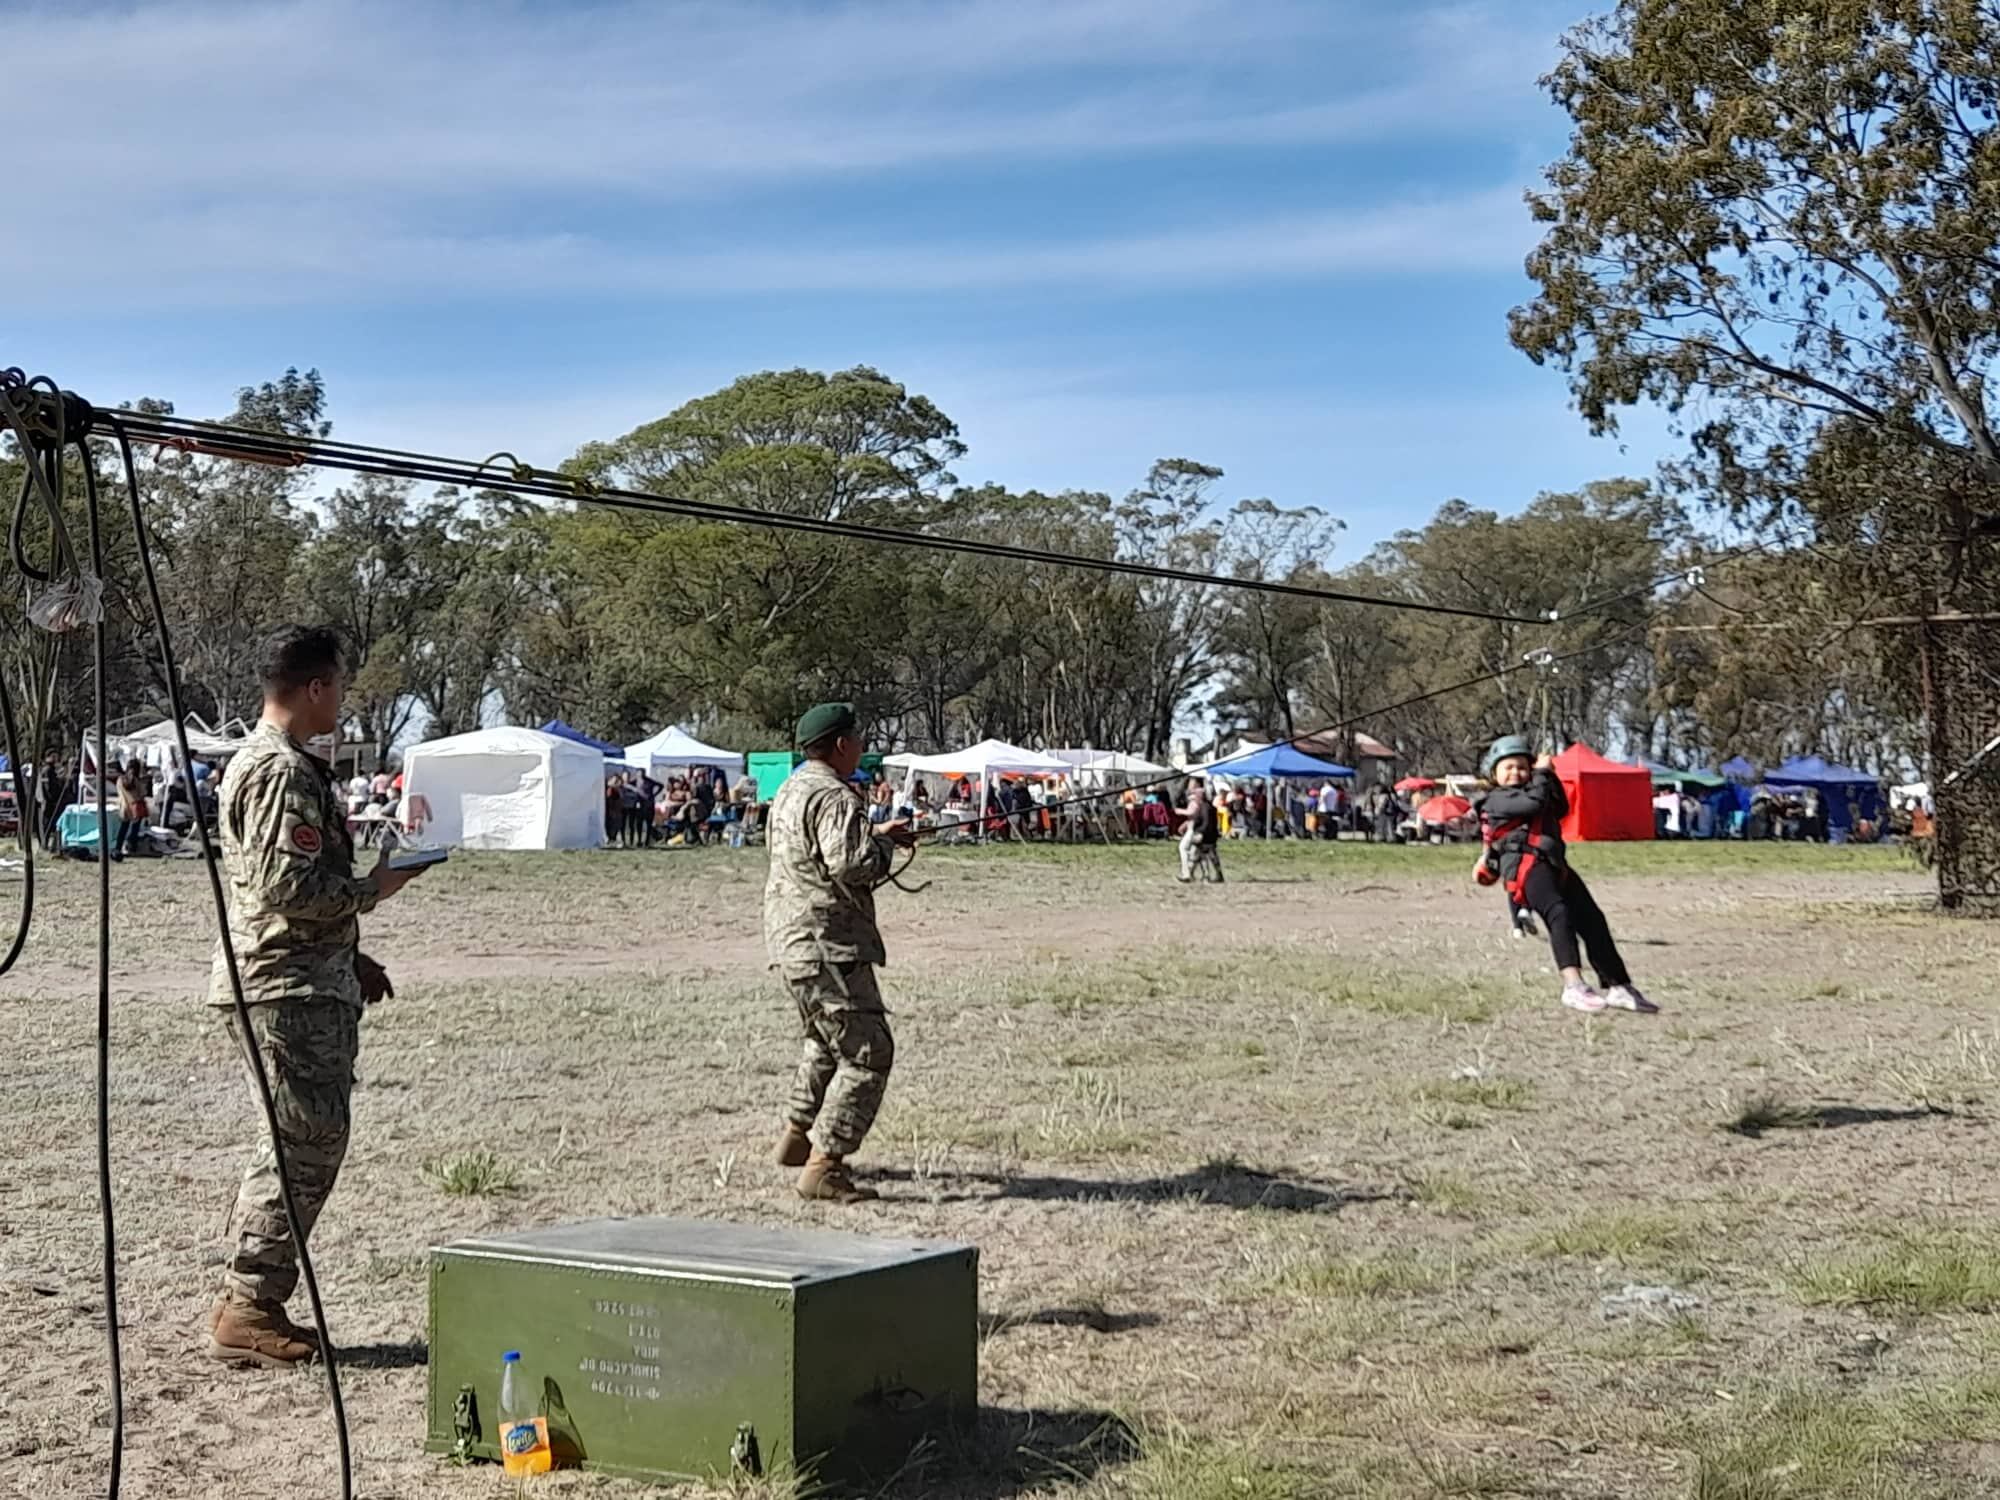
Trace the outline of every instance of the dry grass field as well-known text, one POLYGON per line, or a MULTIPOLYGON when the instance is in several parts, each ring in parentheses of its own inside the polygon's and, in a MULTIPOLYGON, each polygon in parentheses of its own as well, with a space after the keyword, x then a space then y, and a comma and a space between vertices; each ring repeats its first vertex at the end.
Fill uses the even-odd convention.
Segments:
MULTIPOLYGON (((365 925, 401 992, 367 1018, 353 1153, 315 1243, 345 1372, 361 1495, 402 1500, 511 1494, 497 1469, 456 1469, 423 1454, 425 1248, 456 1234, 609 1214, 669 1213, 969 1240, 983 1250, 982 1421, 963 1443, 917 1454, 891 1495, 1159 1500, 1542 1496, 1571 1500, 1940 1500, 2000 1493, 2000 1191, 1990 1121, 2000 1090, 2000 931, 1923 910, 1924 882, 1890 850, 1592 847, 1578 852, 1661 1015, 1584 1018, 1557 1008, 1545 947, 1508 937, 1499 896, 1471 887, 1460 851, 1227 846, 1228 886, 1179 887, 1167 848, 927 852, 922 894, 883 893, 899 1068, 863 1165, 885 1194, 871 1209, 802 1205, 765 1158, 795 1047, 787 1002, 765 975, 757 929, 763 858, 754 850, 453 859, 365 925)), ((119 868, 113 1103, 129 1417, 128 1496, 334 1495, 332 1434, 319 1375, 229 1372, 198 1357, 222 1225, 254 1120, 227 1031, 200 1003, 211 924, 197 866, 119 868)), ((47 1497, 101 1494, 108 1441, 91 1129, 94 871, 66 865, 52 875, 30 957, 0 985, 0 1123, 11 1157, 0 1199, 0 1493, 47 1497)), ((570 1473, 539 1484, 552 1494, 641 1495, 632 1483, 570 1473)))

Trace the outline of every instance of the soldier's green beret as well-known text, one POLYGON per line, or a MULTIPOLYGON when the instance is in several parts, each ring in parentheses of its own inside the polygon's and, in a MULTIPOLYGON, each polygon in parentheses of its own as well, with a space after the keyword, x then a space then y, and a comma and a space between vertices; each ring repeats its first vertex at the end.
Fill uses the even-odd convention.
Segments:
POLYGON ((853 703, 822 703, 811 708, 800 718, 796 726, 796 742, 800 747, 810 746, 832 735, 852 733, 858 725, 856 711, 853 703))

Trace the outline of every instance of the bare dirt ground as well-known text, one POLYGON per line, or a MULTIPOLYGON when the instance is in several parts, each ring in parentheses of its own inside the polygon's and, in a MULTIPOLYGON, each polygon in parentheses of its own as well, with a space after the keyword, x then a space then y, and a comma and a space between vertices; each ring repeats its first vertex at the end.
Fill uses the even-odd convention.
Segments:
MULTIPOLYGON (((1922 911, 1923 881, 1888 851, 1658 847, 1579 852, 1661 1016, 1584 1018, 1557 1009, 1545 947, 1508 938, 1498 896, 1471 888, 1460 852, 1229 846, 1227 887, 1177 887, 1164 848, 926 853, 924 894, 883 893, 899 1054, 888 1106, 864 1156, 886 1197, 861 1211, 802 1205, 765 1157, 795 1046, 787 1003, 762 972, 755 850, 454 859, 365 925, 401 992, 367 1017, 353 1152, 315 1244, 344 1370, 361 1496, 468 1497, 513 1493, 495 1469, 456 1469, 424 1454, 426 1247, 463 1233, 616 1214, 668 1213, 967 1240, 982 1248, 982 1418, 977 1434, 911 1468, 895 1495, 1291 1500, 1324 1495, 1906 1500, 2000 1494, 2000 1180, 1991 1168, 2000 931, 1922 911), (447 1195, 435 1167, 482 1150, 511 1164, 512 1191, 447 1195), (1691 1303, 1618 1302, 1627 1287, 1664 1287, 1691 1303)), ((126 1495, 334 1495, 333 1435, 318 1373, 232 1373, 198 1357, 223 1222, 253 1130, 253 1106, 220 1016, 199 1004, 212 926, 197 866, 118 868, 113 1116, 128 1421, 126 1495)), ((0 1124, 12 1158, 0 1189, 0 1494, 102 1494, 109 1443, 93 1157, 94 870, 66 865, 52 874, 29 957, 0 984, 0 1124)), ((570 1473, 540 1488, 636 1497, 642 1485, 570 1473)))

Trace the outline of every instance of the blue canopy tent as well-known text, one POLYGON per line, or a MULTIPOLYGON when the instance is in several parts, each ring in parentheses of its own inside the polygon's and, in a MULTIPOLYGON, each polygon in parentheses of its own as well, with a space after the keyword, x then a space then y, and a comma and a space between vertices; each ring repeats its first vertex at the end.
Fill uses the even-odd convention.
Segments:
POLYGON ((1730 780, 1721 770, 1712 771, 1703 766, 1690 774, 1697 778, 1706 778, 1706 789, 1696 795, 1706 812, 1710 830, 1707 837, 1728 838, 1738 834, 1750 801, 1750 787, 1730 780))
POLYGON ((1205 772, 1221 776, 1267 779, 1285 777, 1317 777, 1352 778, 1356 773, 1352 769, 1305 754, 1286 744, 1275 744, 1214 761, 1202 768, 1205 772))
POLYGON ((1882 813, 1882 792, 1879 778, 1867 772, 1832 764, 1818 756, 1793 757, 1772 770, 1766 778, 1768 784, 1779 789, 1800 788, 1817 791, 1824 805, 1828 830, 1846 837, 1858 819, 1879 823, 1882 813))
MULTIPOLYGON (((1206 774, 1271 781, 1282 778, 1353 778, 1356 774, 1353 769, 1308 755, 1285 743, 1265 746, 1211 762, 1200 768, 1206 774)), ((1267 800, 1265 838, 1270 836, 1271 806, 1267 800)))
POLYGON ((1720 774, 1731 781, 1748 784, 1756 782, 1759 778, 1759 770, 1756 764, 1741 755, 1723 763, 1719 768, 1720 774))
POLYGON ((560 719, 553 719, 540 726, 541 732, 596 749, 610 758, 619 759, 625 755, 624 747, 601 740, 575 728, 560 719))

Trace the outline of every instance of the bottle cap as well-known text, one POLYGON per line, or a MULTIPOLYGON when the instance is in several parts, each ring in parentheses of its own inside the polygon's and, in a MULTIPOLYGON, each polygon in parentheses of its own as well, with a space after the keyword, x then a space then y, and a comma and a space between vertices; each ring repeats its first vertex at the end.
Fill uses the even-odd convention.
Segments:
POLYGON ((521 1357, 519 1351, 509 1351, 503 1354, 503 1362, 518 1362, 521 1357))

